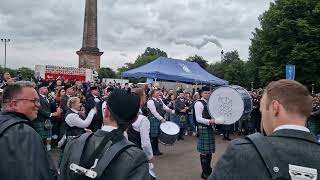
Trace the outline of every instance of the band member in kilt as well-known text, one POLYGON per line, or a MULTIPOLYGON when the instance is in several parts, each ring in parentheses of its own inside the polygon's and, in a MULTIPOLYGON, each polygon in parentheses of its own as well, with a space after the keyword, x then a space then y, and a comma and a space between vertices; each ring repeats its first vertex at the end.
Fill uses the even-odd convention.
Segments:
POLYGON ((46 145, 47 150, 50 151, 51 149, 52 126, 51 119, 52 117, 56 117, 60 116, 61 112, 61 108, 58 108, 56 112, 51 113, 51 105, 47 96, 49 83, 45 81, 38 86, 38 91, 40 102, 40 107, 38 111, 38 115, 37 118, 33 121, 33 125, 35 129, 39 134, 45 143, 46 145))
POLYGON ((212 171, 211 164, 212 155, 215 151, 215 143, 214 130, 212 126, 212 125, 217 124, 221 124, 220 120, 216 120, 210 116, 208 109, 207 102, 209 98, 210 94, 210 88, 205 86, 201 89, 200 93, 201 99, 196 102, 194 106, 194 113, 196 121, 195 123, 197 127, 198 131, 198 136, 197 149, 200 154, 200 160, 202 168, 202 171, 201 178, 206 179, 209 177, 212 171))
POLYGON ((184 140, 183 135, 188 124, 187 117, 187 110, 190 108, 187 105, 187 99, 186 101, 184 93, 181 89, 179 92, 178 90, 179 95, 175 102, 175 110, 176 114, 177 114, 175 123, 180 127, 180 131, 179 133, 178 140, 184 140))
POLYGON ((158 89, 153 89, 151 92, 151 97, 147 102, 147 107, 149 111, 149 115, 148 118, 150 122, 150 137, 153 154, 156 156, 162 155, 163 154, 159 151, 158 144, 158 138, 160 134, 160 124, 165 122, 166 121, 164 118, 165 111, 172 112, 170 113, 174 112, 164 104, 159 97, 160 93, 158 89))

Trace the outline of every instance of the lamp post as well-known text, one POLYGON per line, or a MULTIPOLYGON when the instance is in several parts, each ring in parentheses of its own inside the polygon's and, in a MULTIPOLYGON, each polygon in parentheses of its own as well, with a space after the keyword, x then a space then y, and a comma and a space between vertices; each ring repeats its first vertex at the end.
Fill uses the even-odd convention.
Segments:
POLYGON ((224 52, 225 51, 221 50, 221 62, 223 60, 223 56, 224 52))
POLYGON ((4 42, 5 48, 5 55, 4 64, 4 68, 6 68, 6 45, 9 41, 10 43, 10 39, 1 39, 1 42, 4 42))

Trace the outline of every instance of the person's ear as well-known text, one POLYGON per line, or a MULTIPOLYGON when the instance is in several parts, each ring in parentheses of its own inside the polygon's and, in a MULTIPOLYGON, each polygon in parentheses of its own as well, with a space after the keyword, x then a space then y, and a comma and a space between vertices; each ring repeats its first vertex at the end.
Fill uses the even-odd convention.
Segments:
POLYGON ((104 113, 103 111, 104 115, 104 118, 109 118, 110 116, 110 112, 106 106, 104 109, 104 113))
POLYGON ((278 116, 280 109, 280 103, 278 101, 274 100, 271 102, 271 109, 273 116, 278 116))

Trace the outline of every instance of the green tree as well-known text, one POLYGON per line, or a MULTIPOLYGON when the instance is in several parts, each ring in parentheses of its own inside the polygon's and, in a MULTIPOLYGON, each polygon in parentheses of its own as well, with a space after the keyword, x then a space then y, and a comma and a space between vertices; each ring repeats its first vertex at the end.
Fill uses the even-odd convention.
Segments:
POLYGON ((195 56, 191 56, 186 59, 186 60, 191 62, 195 62, 200 65, 203 69, 207 69, 208 65, 208 61, 203 58, 202 56, 194 55, 195 56))
POLYGON ((217 62, 209 65, 207 69, 209 73, 210 73, 218 77, 229 81, 230 84, 233 84, 242 86, 248 88, 250 87, 251 82, 249 79, 250 75, 247 70, 247 62, 242 61, 240 58, 237 50, 233 50, 235 51, 226 52, 221 62, 217 62))
POLYGON ((275 2, 270 4, 269 10, 262 14, 259 19, 262 28, 256 28, 251 41, 251 45, 249 49, 249 60, 257 68, 252 73, 255 77, 255 82, 262 86, 266 85, 268 82, 282 78, 285 78, 285 64, 294 64, 296 67, 296 80, 297 80, 309 86, 315 82, 320 82, 320 74, 317 72, 320 67, 320 0, 276 0, 275 2))
POLYGON ((235 51, 226 52, 223 57, 222 59, 222 63, 227 64, 229 64, 235 61, 241 61, 240 56, 239 58, 239 54, 237 50, 233 50, 235 51))
POLYGON ((100 68, 98 72, 99 76, 100 79, 105 78, 116 78, 116 75, 115 70, 114 72, 111 68, 105 67, 101 67, 103 68, 100 68))
POLYGON ((21 74, 23 78, 29 78, 33 76, 34 75, 34 71, 31 69, 26 67, 22 67, 18 69, 17 69, 15 73, 16 75, 18 71, 19 73, 20 71, 20 75, 21 74))
POLYGON ((167 57, 167 53, 157 48, 155 48, 147 47, 144 52, 140 55, 138 55, 138 56, 134 62, 135 63, 126 63, 125 66, 121 67, 117 69, 117 76, 120 77, 122 73, 128 70, 136 68, 149 63, 153 61, 159 57, 167 57))

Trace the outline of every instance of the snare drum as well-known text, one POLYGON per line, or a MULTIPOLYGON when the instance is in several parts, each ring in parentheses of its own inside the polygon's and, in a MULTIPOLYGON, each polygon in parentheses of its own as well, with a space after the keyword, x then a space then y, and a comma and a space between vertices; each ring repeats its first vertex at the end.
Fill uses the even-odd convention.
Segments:
POLYGON ((232 124, 239 120, 241 117, 246 116, 250 114, 252 110, 252 99, 249 93, 243 88, 239 86, 231 85, 233 86, 226 86, 220 87, 213 91, 209 98, 208 103, 208 110, 210 114, 213 118, 223 118, 224 120, 224 124, 232 124))
POLYGON ((168 121, 166 122, 161 124, 160 127, 160 132, 159 141, 165 145, 173 145, 176 141, 180 130, 179 126, 176 123, 168 121))

